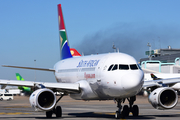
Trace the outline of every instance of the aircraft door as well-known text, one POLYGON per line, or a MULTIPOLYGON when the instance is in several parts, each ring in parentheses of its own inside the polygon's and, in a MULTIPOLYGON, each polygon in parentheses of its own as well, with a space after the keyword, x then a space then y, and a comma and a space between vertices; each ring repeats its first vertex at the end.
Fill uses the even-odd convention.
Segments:
POLYGON ((105 57, 101 59, 98 65, 96 70, 97 76, 96 75, 97 84, 100 85, 101 85, 102 81, 103 77, 102 79, 103 76, 102 75, 103 70, 106 69, 107 66, 104 64, 107 59, 107 57, 105 57))

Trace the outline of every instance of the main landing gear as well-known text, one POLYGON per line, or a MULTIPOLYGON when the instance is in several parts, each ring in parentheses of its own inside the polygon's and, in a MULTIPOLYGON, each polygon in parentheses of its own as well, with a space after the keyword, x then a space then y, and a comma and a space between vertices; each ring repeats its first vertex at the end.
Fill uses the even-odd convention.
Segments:
POLYGON ((133 116, 138 116, 139 114, 139 109, 137 105, 133 105, 136 100, 136 96, 131 97, 126 99, 130 102, 129 103, 129 107, 128 105, 124 105, 123 108, 123 109, 121 112, 122 107, 121 103, 126 101, 125 100, 124 98, 124 100, 122 99, 116 99, 117 103, 118 110, 116 111, 115 116, 116 119, 128 117, 130 112, 132 112, 133 116))
MULTIPOLYGON (((57 118, 58 118, 62 117, 62 111, 61 106, 56 106, 56 109, 54 106, 54 109, 50 111, 46 111, 46 116, 47 118, 51 118, 53 113, 55 114, 57 118)), ((65 95, 62 94, 58 100, 57 99, 56 104, 60 101, 59 100, 65 95)))

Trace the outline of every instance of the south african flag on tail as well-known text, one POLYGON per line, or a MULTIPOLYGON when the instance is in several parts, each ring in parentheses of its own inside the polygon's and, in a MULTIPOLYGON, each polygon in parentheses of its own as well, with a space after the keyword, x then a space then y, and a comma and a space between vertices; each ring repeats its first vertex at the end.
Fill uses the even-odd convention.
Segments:
POLYGON ((61 6, 61 4, 58 4, 58 13, 59 25, 59 29, 60 43, 60 47, 61 59, 71 58, 72 56, 70 52, 70 48, 68 42, 66 31, 64 22, 63 17, 61 6))

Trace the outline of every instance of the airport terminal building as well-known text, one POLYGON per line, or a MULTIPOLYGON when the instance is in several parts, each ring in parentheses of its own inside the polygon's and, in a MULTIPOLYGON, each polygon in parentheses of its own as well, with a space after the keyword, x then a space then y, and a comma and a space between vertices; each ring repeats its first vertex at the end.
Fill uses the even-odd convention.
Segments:
POLYGON ((180 49, 172 49, 169 45, 167 49, 159 49, 148 51, 146 51, 146 55, 150 56, 148 58, 144 58, 140 59, 140 64, 142 68, 154 71, 154 72, 165 73, 180 73, 180 49))

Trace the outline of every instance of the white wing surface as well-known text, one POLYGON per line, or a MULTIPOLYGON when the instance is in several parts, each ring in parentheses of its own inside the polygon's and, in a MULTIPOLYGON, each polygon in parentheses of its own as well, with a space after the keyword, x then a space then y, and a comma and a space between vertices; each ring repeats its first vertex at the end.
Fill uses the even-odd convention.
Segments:
POLYGON ((79 84, 77 83, 57 83, 41 82, 25 81, 9 80, 0 79, 0 85, 2 85, 1 89, 2 88, 3 88, 8 85, 13 86, 21 86, 32 87, 32 88, 37 86, 35 85, 42 85, 47 88, 52 89, 54 91, 64 92, 69 93, 76 93, 80 91, 79 86, 79 84))
POLYGON ((172 78, 162 79, 154 80, 150 80, 144 81, 143 87, 147 87, 158 86, 168 85, 172 85, 176 83, 180 82, 180 77, 176 78, 172 78))

